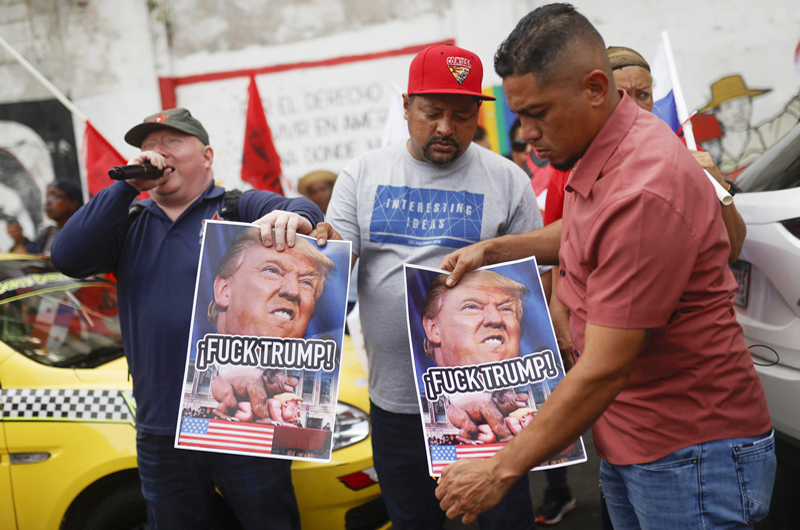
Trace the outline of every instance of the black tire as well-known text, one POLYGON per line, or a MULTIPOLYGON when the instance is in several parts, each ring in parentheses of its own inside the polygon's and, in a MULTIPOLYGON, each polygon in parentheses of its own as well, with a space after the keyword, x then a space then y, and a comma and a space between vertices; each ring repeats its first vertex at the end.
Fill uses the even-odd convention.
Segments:
POLYGON ((149 529, 147 522, 147 507, 138 482, 122 486, 104 499, 90 513, 83 528, 85 530, 145 530, 149 529))

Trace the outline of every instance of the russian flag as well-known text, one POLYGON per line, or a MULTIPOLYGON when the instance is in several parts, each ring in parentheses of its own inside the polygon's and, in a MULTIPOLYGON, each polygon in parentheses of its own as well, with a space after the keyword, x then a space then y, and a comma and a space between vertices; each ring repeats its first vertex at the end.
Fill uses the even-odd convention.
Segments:
POLYGON ((680 122, 678 115, 672 80, 666 50, 662 39, 659 44, 655 58, 650 64, 651 68, 651 74, 653 78, 653 91, 654 107, 653 112, 657 115, 671 127, 673 131, 677 133, 680 128, 680 122))
MULTIPOLYGON (((677 133, 682 123, 686 125, 682 128, 683 138, 688 149, 697 150, 692 126, 678 76, 669 39, 668 33, 663 31, 655 59, 651 64, 651 72, 654 82, 653 92, 655 103, 653 112, 657 114, 677 133)), ((706 170, 705 172, 709 180, 713 185, 718 198, 725 205, 731 204, 733 199, 721 185, 706 170)))

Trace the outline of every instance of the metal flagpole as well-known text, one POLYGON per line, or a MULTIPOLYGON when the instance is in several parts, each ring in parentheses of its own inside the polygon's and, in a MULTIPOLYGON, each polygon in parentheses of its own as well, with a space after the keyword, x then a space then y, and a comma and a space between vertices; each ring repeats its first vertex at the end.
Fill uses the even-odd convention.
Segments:
POLYGON ((62 93, 4 39, 0 36, 0 44, 30 73, 47 88, 48 91, 74 114, 85 122, 88 119, 84 113, 62 93))
MULTIPOLYGON (((4 39, 0 36, 0 45, 7 51, 32 75, 61 103, 74 115, 76 116, 86 124, 88 120, 87 116, 42 74, 4 39)), ((83 190, 84 202, 88 201, 88 185, 85 168, 79 167, 83 190)))
MULTIPOLYGON (((679 122, 683 124, 682 128, 687 147, 691 150, 697 150, 697 145, 693 133, 692 125, 679 80, 667 30, 661 33, 667 62, 669 69, 679 122)), ((718 198, 723 205, 729 205, 733 203, 733 199, 729 193, 724 189, 714 177, 704 170, 705 173, 713 185, 718 198)))

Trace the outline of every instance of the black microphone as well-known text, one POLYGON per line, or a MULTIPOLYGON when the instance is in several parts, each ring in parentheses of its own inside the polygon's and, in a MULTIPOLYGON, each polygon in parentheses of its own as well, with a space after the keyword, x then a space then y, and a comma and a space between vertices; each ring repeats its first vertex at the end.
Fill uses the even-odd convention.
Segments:
POLYGON ((142 179, 159 179, 163 174, 163 170, 156 167, 148 163, 142 163, 144 164, 139 164, 120 166, 115 167, 108 171, 109 177, 115 180, 142 179))

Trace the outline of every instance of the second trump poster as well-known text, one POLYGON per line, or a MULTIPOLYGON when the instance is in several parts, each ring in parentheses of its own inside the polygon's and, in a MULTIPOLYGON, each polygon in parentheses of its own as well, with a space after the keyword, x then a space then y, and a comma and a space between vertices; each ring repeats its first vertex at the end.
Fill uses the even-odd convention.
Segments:
MULTIPOLYGON (((489 458, 529 424, 565 374, 535 259, 530 258, 467 272, 452 289, 445 284, 449 272, 405 264, 406 295, 409 337, 424 431, 428 448, 429 471, 438 477, 445 466, 461 459, 489 458)), ((587 461, 582 438, 578 440, 535 469, 571 465, 587 461)))

